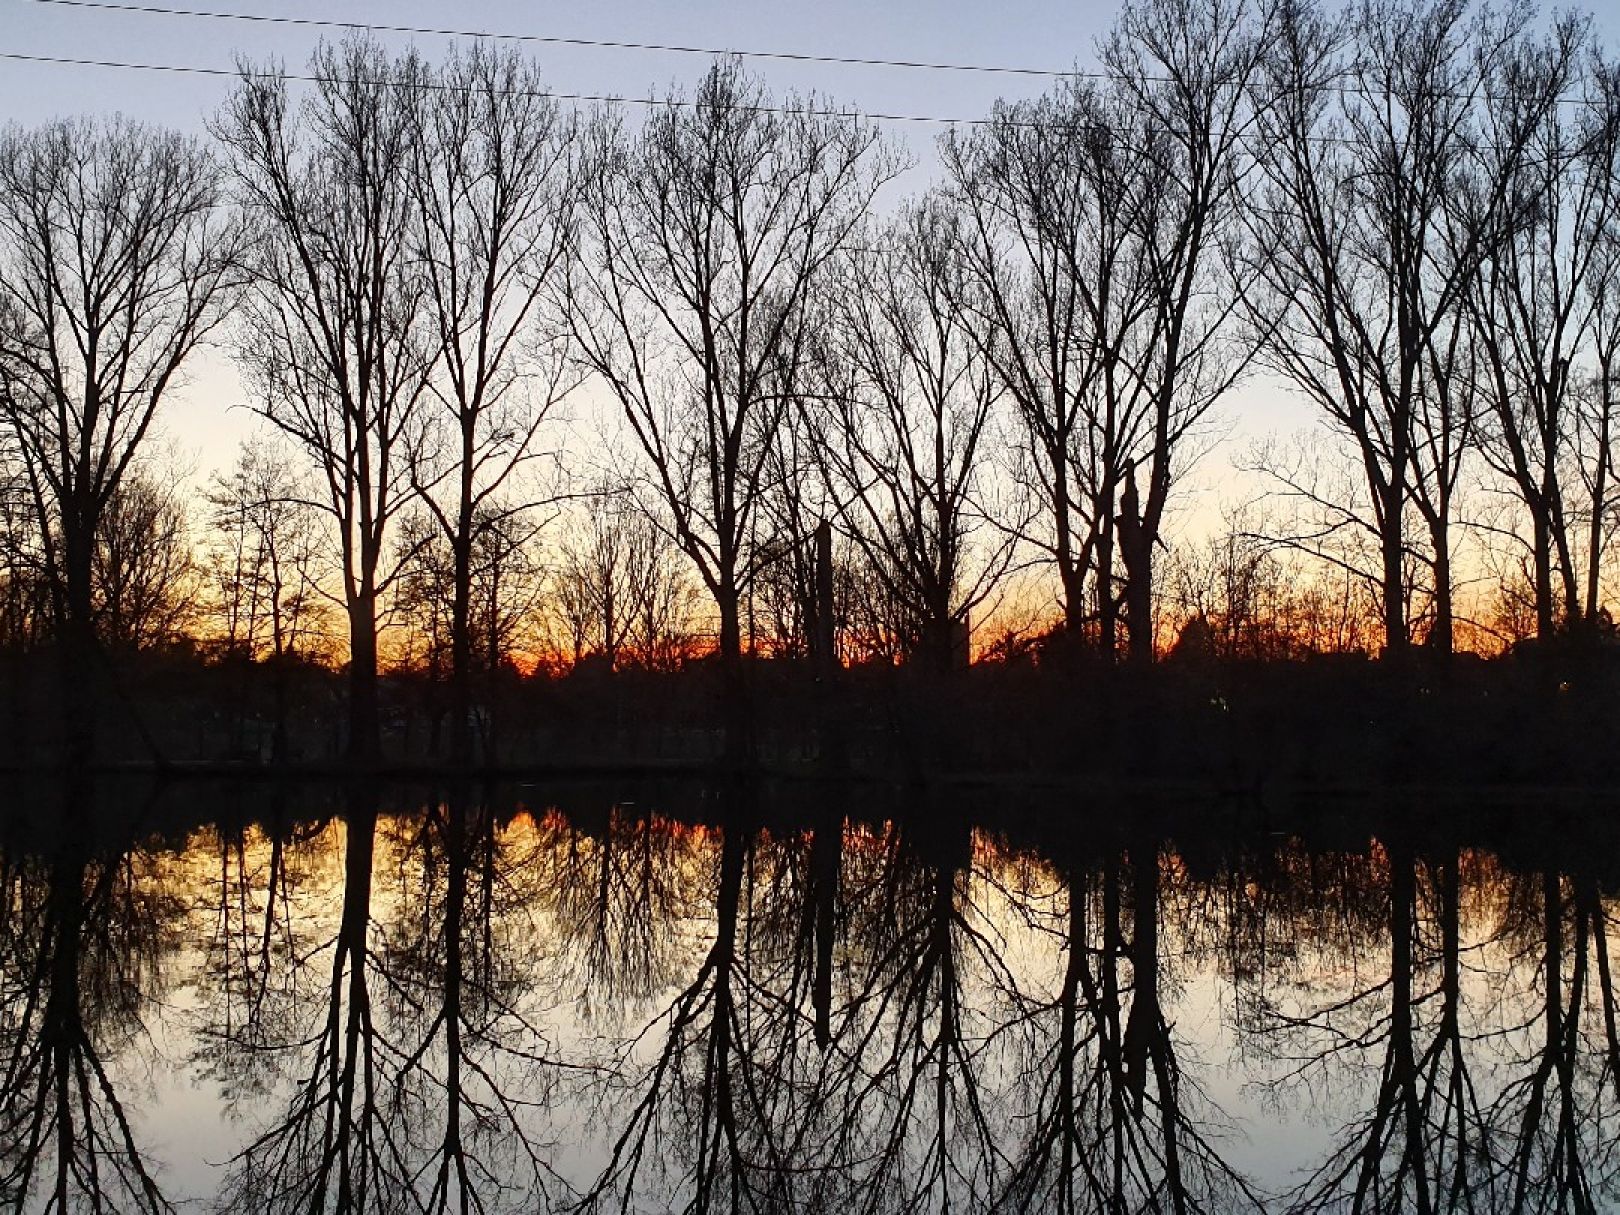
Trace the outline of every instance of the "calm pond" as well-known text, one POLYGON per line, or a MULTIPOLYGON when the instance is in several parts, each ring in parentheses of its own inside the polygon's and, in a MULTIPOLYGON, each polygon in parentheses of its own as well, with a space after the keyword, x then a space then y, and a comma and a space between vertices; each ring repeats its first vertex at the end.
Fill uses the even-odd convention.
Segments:
POLYGON ((0 860, 0 1200, 22 1211, 839 1211, 1603 1210, 1620 1206, 1620 1043, 1614 981, 1620 866, 1599 810, 1347 805, 1273 815, 1251 805, 1156 806, 1051 792, 1004 810, 989 792, 967 800, 816 788, 427 792, 186 785, 163 793, 112 786, 9 790, 0 860))

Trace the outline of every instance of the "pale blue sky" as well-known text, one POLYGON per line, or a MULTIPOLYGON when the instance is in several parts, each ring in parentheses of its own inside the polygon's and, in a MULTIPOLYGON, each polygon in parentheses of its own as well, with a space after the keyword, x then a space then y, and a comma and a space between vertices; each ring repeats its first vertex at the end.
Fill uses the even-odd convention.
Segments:
MULTIPOLYGON (((1113 18, 1113 6, 1019 0, 976 6, 913 2, 875 5, 839 0, 793 6, 712 0, 680 4, 635 0, 563 5, 501 0, 449 4, 402 0, 321 4, 310 0, 173 2, 171 7, 513 33, 864 57, 919 59, 1057 69, 1093 63, 1093 42, 1113 18)), ((31 0, 0 0, 0 49, 14 52, 229 68, 236 51, 283 57, 296 68, 321 31, 306 28, 60 7, 31 0)), ((227 81, 107 70, 7 63, 0 72, 0 113, 25 121, 89 109, 117 109, 144 118, 192 126, 226 94, 227 81)), ((815 89, 868 110, 971 117, 984 113, 996 96, 1038 92, 1043 78, 760 60, 751 64, 779 89, 815 89)), ((702 57, 661 52, 529 45, 559 91, 640 95, 701 71, 702 57)), ((413 41, 431 53, 445 39, 417 36, 413 41)), ((400 45, 413 39, 400 35, 381 35, 400 45)))

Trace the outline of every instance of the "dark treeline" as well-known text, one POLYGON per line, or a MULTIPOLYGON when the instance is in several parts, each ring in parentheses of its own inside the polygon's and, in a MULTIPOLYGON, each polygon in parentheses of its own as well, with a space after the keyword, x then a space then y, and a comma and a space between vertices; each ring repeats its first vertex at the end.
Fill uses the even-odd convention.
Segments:
POLYGON ((759 687, 795 689, 828 754, 848 667, 903 668, 942 689, 971 658, 1049 672, 1031 685, 1176 657, 1191 666, 1345 652, 1380 657, 1410 697, 1451 679, 1452 654, 1508 649, 1539 657, 1540 677, 1495 676, 1491 696, 1554 692, 1608 647, 1620 311, 1620 72, 1583 15, 1363 0, 1340 11, 1294 0, 1130 0, 1098 49, 1099 67, 940 137, 940 180, 917 197, 888 201, 906 159, 876 122, 818 99, 777 95, 729 59, 640 111, 567 109, 519 53, 471 43, 438 63, 358 37, 317 49, 304 86, 249 64, 202 141, 118 119, 69 120, 0 135, 0 634, 22 754, 85 762, 114 733, 157 755, 497 760, 497 716, 568 700, 587 718, 605 694, 620 728, 631 688, 697 703, 733 756, 755 752, 759 687), (264 432, 192 499, 161 452, 162 416, 209 344, 229 350, 264 432), (1286 392, 1318 412, 1310 442, 1259 444, 1235 460, 1264 492, 1189 545, 1189 471, 1220 440, 1239 390, 1286 392), (568 695, 532 686, 568 668, 589 678, 568 695), (607 695, 589 681, 617 671, 643 681, 607 695))
POLYGON ((1213 804, 966 805, 929 799, 871 804, 900 818, 847 818, 820 797, 785 804, 745 787, 638 790, 640 801, 688 807, 683 815, 637 810, 575 790, 568 815, 469 790, 418 798, 366 789, 181 787, 148 799, 83 783, 7 790, 29 837, 0 846, 0 1058, 0 1198, 23 1209, 159 1212, 201 1199, 223 1210, 845 1210, 1594 1211, 1611 1203, 1620 1182, 1620 1005, 1613 978, 1614 867, 1593 837, 1524 830, 1524 806, 1500 817, 1414 802, 1310 810, 1304 841, 1263 833, 1213 804), (172 1073, 230 1129, 232 1146, 201 1171, 189 1134, 166 1134, 160 1160, 138 1077, 172 1073), (1255 1153, 1245 1133, 1270 1134, 1278 1115, 1312 1129, 1255 1153), (1247 1091, 1271 1116, 1236 1127, 1234 1058, 1247 1091), (993 836, 971 826, 986 809, 1011 829, 993 836), (162 1046, 142 1029, 166 1019, 162 1046))

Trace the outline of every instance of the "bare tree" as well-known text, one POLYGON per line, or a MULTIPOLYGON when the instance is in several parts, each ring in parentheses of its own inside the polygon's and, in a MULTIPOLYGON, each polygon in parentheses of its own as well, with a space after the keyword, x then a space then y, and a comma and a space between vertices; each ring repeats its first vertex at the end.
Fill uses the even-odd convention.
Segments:
POLYGON ((1237 212, 1252 174, 1252 158, 1244 149, 1255 133, 1251 86, 1259 74, 1270 26, 1271 0, 1138 0, 1127 4, 1102 54, 1128 109, 1136 114, 1152 203, 1140 216, 1149 308, 1133 352, 1134 374, 1147 398, 1152 437, 1132 457, 1146 472, 1145 494, 1138 500, 1133 468, 1127 465, 1119 526, 1131 657, 1150 662, 1154 653, 1154 562, 1173 483, 1199 453, 1193 440, 1213 408, 1249 366, 1254 348, 1236 337, 1233 324, 1243 283, 1232 278, 1230 249, 1239 228, 1237 212))
POLYGON ((127 475, 100 515, 93 560, 94 600, 98 633, 109 652, 133 652, 172 642, 185 635, 195 622, 200 588, 184 501, 172 486, 157 479, 162 473, 141 470, 127 475))
POLYGON ((1016 405, 1027 443, 1027 477, 1046 523, 1027 537, 1057 565, 1066 631, 1078 636, 1094 606, 1099 646, 1111 654, 1117 645, 1122 580, 1131 654, 1140 661, 1153 655, 1153 563, 1173 482, 1195 454, 1188 441, 1248 361, 1230 339, 1233 292, 1218 256, 1232 231, 1241 185, 1239 149, 1252 124, 1248 85, 1256 71, 1265 28, 1249 3, 1151 1, 1128 6, 1102 53, 1111 70, 1107 86, 1072 78, 1038 101, 999 106, 990 123, 971 136, 946 139, 946 163, 972 222, 961 250, 982 286, 983 331, 997 335, 988 353, 1016 405), (1135 475, 1139 465, 1146 473, 1145 497, 1135 475))
POLYGON ((1584 523, 1584 564, 1581 569, 1584 618, 1590 625, 1601 625, 1604 618, 1601 584, 1607 557, 1614 539, 1616 520, 1614 467, 1620 392, 1620 330, 1613 317, 1605 317, 1594 332, 1598 340, 1594 373, 1574 390, 1576 463, 1580 470, 1580 509, 1575 520, 1584 523))
POLYGON ((736 696, 740 695, 741 603, 760 562, 752 537, 767 453, 790 404, 778 391, 785 369, 801 362, 807 337, 806 302, 828 262, 845 243, 897 162, 880 141, 874 124, 812 98, 777 103, 734 61, 715 62, 691 98, 673 94, 633 133, 618 116, 600 115, 591 134, 591 167, 582 190, 586 249, 572 284, 574 331, 580 357, 618 401, 647 465, 647 482, 714 602, 719 621, 719 648, 736 696))
POLYGON ((44 641, 50 633, 50 615, 47 586, 39 565, 39 533, 34 525, 26 478, 21 468, 0 456, 0 647, 10 651, 14 657, 44 641))
POLYGON ((475 522, 475 541, 464 570, 459 570, 452 543, 432 520, 421 514, 413 515, 400 530, 402 573, 396 587, 395 603, 410 631, 409 643, 422 647, 418 655, 429 673, 441 679, 453 672, 456 627, 454 607, 456 584, 464 572, 468 580, 466 621, 467 659, 471 674, 490 674, 513 664, 539 609, 544 578, 535 550, 539 526, 498 499, 488 500, 475 522))
POLYGON ((144 447, 161 406, 180 382, 186 361, 220 322, 238 260, 238 228, 224 205, 217 164, 198 143, 158 129, 115 119, 104 123, 60 122, 32 130, 12 128, 0 136, 0 420, 22 471, 62 659, 65 722, 69 752, 81 758, 94 746, 95 710, 91 665, 95 651, 95 548, 105 515, 144 447))
POLYGON ((627 660, 648 667, 668 666, 671 658, 683 651, 690 624, 692 589, 684 569, 678 567, 680 556, 663 532, 622 494, 603 489, 587 498, 584 518, 575 520, 563 541, 551 579, 550 606, 574 663, 597 653, 614 669, 627 660))
MULTIPOLYGON (((1620 182, 1612 172, 1620 139, 1620 122, 1601 105, 1551 105, 1533 119, 1524 156, 1504 167, 1516 193, 1532 200, 1525 222, 1506 239, 1487 248, 1476 287, 1465 297, 1473 340, 1477 344, 1488 413, 1481 431, 1481 450, 1487 463, 1514 488, 1530 520, 1529 550, 1538 637, 1549 640, 1560 619, 1571 626, 1585 618, 1573 514, 1578 508, 1567 479, 1587 473, 1579 444, 1576 392, 1602 299, 1613 290, 1617 267, 1603 252, 1620 212, 1620 182)), ((1498 116, 1493 124, 1511 129, 1521 121, 1516 112, 1528 103, 1521 80, 1540 73, 1561 99, 1588 101, 1583 73, 1589 51, 1589 27, 1584 19, 1562 18, 1544 44, 1531 48, 1522 75, 1488 97, 1487 108, 1498 116)), ((1486 156, 1495 159, 1507 153, 1491 147, 1486 156)))
MULTIPOLYGON (((269 443, 245 443, 230 474, 217 473, 206 496, 212 528, 209 559, 221 643, 226 656, 249 665, 262 661, 270 667, 272 706, 271 756, 279 760, 287 755, 291 683, 296 665, 321 655, 326 632, 329 596, 321 585, 324 534, 319 511, 310 503, 305 486, 289 465, 286 452, 269 443)), ((234 725, 240 731, 245 721, 238 713, 234 725)), ((238 749, 247 745, 245 737, 237 737, 238 749)))
POLYGON ((813 654, 818 624, 817 583, 817 533, 834 511, 818 461, 819 433, 809 402, 827 396, 825 339, 840 323, 827 297, 842 294, 837 280, 841 262, 833 262, 824 285, 809 306, 817 318, 807 323, 815 336, 802 359, 780 360, 770 375, 768 392, 793 403, 772 435, 760 487, 760 506, 751 525, 756 571, 744 598, 743 624, 749 654, 765 653, 777 658, 806 659, 813 654))
POLYGON ((1093 604, 1100 645, 1111 653, 1117 637, 1117 605, 1112 582, 1115 501, 1129 455, 1150 431, 1141 383, 1131 377, 1129 344, 1152 305, 1139 238, 1148 225, 1140 219, 1159 183, 1150 182, 1124 128, 1128 117, 1092 82, 1067 79, 1038 101, 999 105, 988 123, 965 136, 949 135, 941 147, 954 190, 966 214, 960 253, 976 281, 977 332, 995 337, 984 349, 1012 400, 1023 431, 1023 460, 1013 473, 1037 502, 1042 523, 1020 535, 1056 565, 1066 635, 1082 637, 1093 604))
POLYGON ((1180 639, 1172 653, 1181 652, 1193 657, 1196 644, 1207 645, 1214 654, 1230 659, 1289 658, 1295 644, 1298 569, 1290 569, 1271 541, 1263 537, 1264 522, 1239 511, 1227 514, 1219 531, 1196 544, 1177 545, 1167 566, 1167 605, 1181 623, 1180 639))
POLYGON ((1488 135, 1499 146, 1486 162, 1480 110, 1486 91, 1500 84, 1525 18, 1516 10, 1493 25, 1485 17, 1473 24, 1463 0, 1437 0, 1414 8, 1368 0, 1342 19, 1326 17, 1311 4, 1289 3, 1280 8, 1262 90, 1258 131, 1265 186, 1249 209, 1261 256, 1258 289, 1249 305, 1265 344, 1263 361, 1313 401, 1352 446, 1369 491, 1372 529, 1379 544, 1386 650, 1399 657, 1411 643, 1406 580, 1409 506, 1417 508, 1429 534, 1437 611, 1430 640, 1445 653, 1452 645, 1451 506, 1472 421, 1458 395, 1457 316, 1484 254, 1515 222, 1508 189, 1532 125, 1551 100, 1544 89, 1525 102, 1522 115, 1488 135))
POLYGON ((562 295, 554 283, 570 248, 573 200, 574 119, 547 94, 537 66, 479 43, 466 53, 456 52, 413 93, 413 153, 407 172, 416 215, 411 247, 424 277, 428 324, 437 365, 428 385, 434 409, 429 437, 414 469, 423 502, 448 541, 453 562, 449 619, 452 757, 463 764, 471 757, 473 566, 481 530, 496 526, 503 516, 494 506, 498 494, 520 508, 511 491, 517 471, 536 457, 536 434, 565 387, 561 321, 552 306, 562 295))
POLYGON ((308 889, 309 864, 330 847, 331 824, 293 825, 278 797, 265 824, 223 830, 198 843, 199 856, 214 852, 213 877, 196 888, 191 941, 200 948, 203 1000, 195 1012, 195 1060, 199 1074, 248 1099, 262 1098, 271 1088, 275 1072, 263 1066, 268 1053, 298 1031, 302 1011, 312 994, 308 971, 299 962, 317 942, 318 918, 299 914, 299 904, 308 889))
MULTIPOLYGON (((1620 406, 1620 291, 1595 292, 1596 306, 1592 329, 1592 375, 1578 398, 1577 430, 1587 527, 1585 581, 1585 612, 1589 622, 1599 618, 1599 585, 1603 562, 1614 528, 1614 474, 1615 415, 1620 406)), ((1620 64, 1604 60, 1594 66, 1595 94, 1604 114, 1604 136, 1595 149, 1606 161, 1611 180, 1620 180, 1620 96, 1620 64)), ((1599 231, 1600 254, 1594 259, 1594 273, 1604 282, 1620 283, 1620 207, 1607 213, 1607 223, 1599 231)))
POLYGON ((269 444, 245 443, 229 473, 216 474, 207 495, 213 538, 211 560, 224 643, 229 650, 278 661, 296 656, 320 630, 323 603, 319 582, 317 521, 301 486, 285 460, 286 453, 269 444))
POLYGON ((989 535, 983 499, 990 491, 985 454, 1001 389, 989 359, 971 331, 975 317, 960 303, 972 288, 957 254, 961 218, 943 196, 935 195, 904 211, 871 249, 851 254, 848 279, 839 294, 837 336, 829 356, 850 375, 847 388, 833 387, 823 408, 811 414, 819 459, 846 524, 876 577, 907 623, 907 651, 938 671, 950 668, 973 611, 993 593, 1013 554, 1009 534, 989 535))
POLYGON ((455 669, 455 587, 463 571, 468 579, 466 625, 468 675, 486 688, 481 702, 467 711, 466 738, 458 742, 452 722, 451 748, 464 743, 467 749, 459 755, 452 749, 451 762, 463 766, 478 758, 486 765, 494 763, 498 717, 495 709, 496 676, 515 671, 533 638, 546 578, 536 552, 539 527, 528 514, 518 512, 499 499, 487 499, 474 522, 474 544, 465 570, 459 572, 452 542, 428 511, 408 515, 399 529, 400 576, 394 585, 393 622, 403 627, 404 645, 393 654, 395 670, 410 670, 427 676, 425 695, 432 754, 439 755, 445 716, 457 713, 456 699, 441 696, 455 669))
POLYGON ((414 56, 393 60, 379 45, 357 38, 316 50, 310 68, 316 84, 295 108, 282 75, 243 68, 239 88, 215 123, 216 134, 230 148, 241 200, 259 233, 252 256, 253 286, 238 355, 254 392, 255 408, 302 451, 321 482, 340 544, 342 593, 349 631, 349 752, 356 760, 374 758, 380 747, 377 694, 378 603, 398 571, 388 545, 390 524, 411 490, 407 449, 420 425, 420 404, 434 346, 423 321, 426 289, 412 251, 414 206, 410 169, 417 130, 409 101, 426 71, 414 56))

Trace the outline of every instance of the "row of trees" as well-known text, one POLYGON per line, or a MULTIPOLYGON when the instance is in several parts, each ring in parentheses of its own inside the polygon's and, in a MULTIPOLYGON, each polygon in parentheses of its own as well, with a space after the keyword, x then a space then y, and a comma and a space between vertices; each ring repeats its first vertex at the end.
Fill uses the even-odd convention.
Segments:
MULTIPOLYGON (((542 601, 573 629, 575 654, 667 647, 699 586, 722 666, 739 681, 745 644, 774 631, 785 649, 856 629, 872 649, 944 669, 960 659, 969 620, 1043 579, 1065 643, 1150 662, 1164 609, 1166 532, 1188 470, 1218 436, 1217 408, 1242 378, 1283 382, 1317 407, 1334 444, 1253 453, 1254 471, 1283 496, 1267 547, 1309 556, 1378 614, 1386 653, 1457 644, 1460 545, 1484 537, 1524 568, 1539 636, 1597 624, 1614 509, 1612 414, 1620 328, 1620 77, 1581 17, 1362 0, 1340 13, 1300 0, 1131 0, 1099 50, 1102 67, 941 138, 942 182, 880 215, 879 199, 905 162, 872 121, 814 98, 775 99, 734 61, 715 62, 694 91, 659 97, 636 122, 620 106, 581 116, 554 100, 530 62, 479 43, 435 63, 358 38, 318 49, 299 99, 281 71, 246 65, 206 144, 119 120, 9 130, 0 142, 0 395, 8 529, 8 618, 44 620, 71 688, 87 688, 110 610, 106 566, 130 565, 110 537, 166 496, 148 462, 156 417, 204 341, 224 339, 279 446, 248 451, 210 496, 224 637, 279 657, 296 651, 324 595, 342 608, 354 754, 377 753, 379 628, 402 609, 449 690, 454 753, 468 755, 474 672, 498 659, 542 601), (563 439, 563 401, 611 405, 619 445, 563 439), (573 522, 542 578, 532 542, 558 516, 573 522)), ((128 538, 150 548, 162 529, 137 523, 128 538)))

